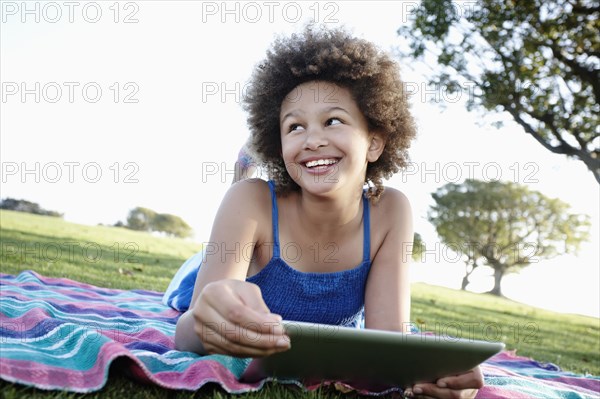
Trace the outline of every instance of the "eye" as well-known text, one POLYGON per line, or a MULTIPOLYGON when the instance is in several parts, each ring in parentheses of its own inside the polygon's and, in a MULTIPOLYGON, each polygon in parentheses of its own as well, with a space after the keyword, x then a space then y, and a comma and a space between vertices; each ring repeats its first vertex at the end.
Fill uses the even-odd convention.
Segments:
POLYGON ((335 118, 329 118, 326 123, 326 126, 337 125, 337 124, 341 124, 343 123, 341 119, 337 118, 333 117, 335 118))
POLYGON ((299 130, 303 129, 302 125, 295 123, 293 124, 291 124, 288 128, 288 132, 298 131, 299 130))

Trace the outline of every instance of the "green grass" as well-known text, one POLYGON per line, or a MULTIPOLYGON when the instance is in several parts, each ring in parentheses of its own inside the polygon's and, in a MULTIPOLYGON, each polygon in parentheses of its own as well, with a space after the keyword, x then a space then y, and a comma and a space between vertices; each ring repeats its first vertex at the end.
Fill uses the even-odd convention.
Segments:
MULTIPOLYGON (((0 272, 14 274, 30 269, 47 276, 68 278, 100 286, 125 289, 141 288, 160 291, 164 290, 182 261, 201 248, 199 244, 179 239, 155 237, 149 234, 114 227, 77 225, 61 219, 0 210, 0 272)), ((422 329, 460 337, 503 341, 520 355, 532 357, 539 361, 555 363, 565 370, 600 375, 600 319, 552 312, 525 305, 506 299, 483 294, 476 294, 420 284, 412 284, 412 319, 422 329)), ((183 398, 194 397, 223 398, 228 396, 216 386, 208 386, 197 392, 176 392, 152 387, 142 386, 119 375, 111 375, 108 385, 101 391, 85 397, 134 398, 183 398)), ((244 394, 243 398, 330 398, 347 397, 329 387, 309 394, 294 388, 273 384, 256 393, 244 394)), ((1 398, 78 398, 84 395, 59 392, 45 392, 1 381, 1 398)))

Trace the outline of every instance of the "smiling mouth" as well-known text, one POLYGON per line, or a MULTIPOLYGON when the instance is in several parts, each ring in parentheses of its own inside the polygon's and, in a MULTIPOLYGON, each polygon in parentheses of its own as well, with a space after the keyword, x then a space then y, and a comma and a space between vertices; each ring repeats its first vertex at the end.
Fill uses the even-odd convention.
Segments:
POLYGON ((328 159, 321 159, 309 161, 304 163, 305 166, 310 169, 315 167, 322 166, 327 166, 332 165, 338 163, 338 159, 330 158, 328 159))

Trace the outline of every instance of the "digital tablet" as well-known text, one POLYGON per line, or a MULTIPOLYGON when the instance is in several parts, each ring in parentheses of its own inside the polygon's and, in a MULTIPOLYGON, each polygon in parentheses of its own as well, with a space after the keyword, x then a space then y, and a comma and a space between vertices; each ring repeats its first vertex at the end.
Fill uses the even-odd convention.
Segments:
POLYGON ((283 321, 284 327, 291 340, 291 346, 289 350, 266 357, 253 359, 242 376, 243 381, 255 381, 268 377, 275 377, 279 379, 332 380, 372 385, 399 386, 403 387, 417 382, 434 381, 440 377, 457 374, 468 371, 503 349, 504 343, 465 339, 459 339, 454 337, 413 334, 306 323, 283 321))

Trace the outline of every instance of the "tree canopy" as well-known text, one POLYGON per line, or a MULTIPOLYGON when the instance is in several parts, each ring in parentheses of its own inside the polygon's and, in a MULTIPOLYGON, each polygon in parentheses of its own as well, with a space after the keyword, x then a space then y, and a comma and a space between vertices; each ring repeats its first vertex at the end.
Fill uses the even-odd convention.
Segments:
POLYGON ((141 207, 136 207, 129 212, 125 226, 131 229, 141 231, 151 231, 154 229, 152 227, 153 221, 157 214, 152 210, 147 208, 141 207))
POLYGON ((29 213, 48 216, 58 217, 62 218, 63 214, 59 212, 43 209, 39 204, 22 199, 16 199, 8 197, 0 201, 0 209, 3 209, 29 213))
POLYGON ((505 111, 547 150, 581 160, 600 184, 600 25, 599 21, 600 5, 599 1, 573 0, 537 0, 525 1, 503 0, 486 0, 462 3, 450 0, 422 0, 411 12, 409 24, 401 27, 398 33, 408 39, 410 50, 404 50, 403 55, 426 60, 432 55, 438 63, 429 79, 430 83, 444 87, 451 93, 462 91, 468 94, 467 106, 469 110, 505 111))
POLYGON ((588 239, 590 222, 588 216, 569 213, 569 205, 558 199, 549 198, 541 193, 515 183, 495 181, 486 182, 472 179, 468 179, 460 184, 450 183, 443 186, 431 195, 436 203, 429 210, 428 219, 435 227, 443 243, 455 252, 464 256, 467 267, 467 275, 481 263, 494 268, 495 285, 491 293, 501 296, 501 280, 506 273, 515 272, 533 263, 562 254, 576 252, 581 242, 588 239))
POLYGON ((168 235, 185 238, 186 237, 190 237, 192 233, 192 229, 184 220, 177 216, 169 214, 160 214, 150 209, 142 207, 136 207, 130 211, 127 219, 127 223, 123 226, 131 229, 141 231, 153 231, 166 233, 168 235))
POLYGON ((191 227, 181 218, 177 216, 170 214, 157 214, 152 222, 152 226, 153 230, 166 233, 178 237, 188 237, 191 235, 192 231, 191 227))
POLYGON ((422 239, 421 235, 419 233, 415 232, 413 237, 412 252, 412 259, 414 260, 418 260, 422 258, 422 256, 426 249, 426 246, 422 239))

